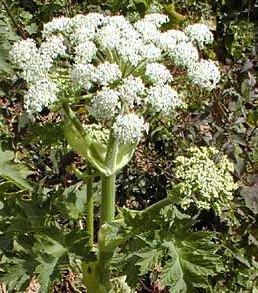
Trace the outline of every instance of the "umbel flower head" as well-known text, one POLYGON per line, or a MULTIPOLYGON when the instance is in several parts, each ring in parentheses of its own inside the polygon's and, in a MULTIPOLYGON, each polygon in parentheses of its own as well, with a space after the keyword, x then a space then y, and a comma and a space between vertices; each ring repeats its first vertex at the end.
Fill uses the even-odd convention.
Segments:
POLYGON ((137 21, 131 22, 123 16, 106 16, 100 13, 90 13, 86 15, 79 14, 71 18, 65 17, 57 17, 45 25, 42 33, 43 39, 42 44, 36 44, 35 40, 29 39, 16 42, 10 52, 10 56, 20 71, 22 78, 27 82, 28 88, 24 104, 26 111, 32 114, 41 111, 46 106, 57 110, 59 101, 70 103, 80 101, 82 96, 88 95, 86 102, 86 108, 91 116, 101 125, 111 128, 117 140, 121 143, 135 143, 147 128, 141 115, 143 109, 149 108, 153 111, 162 115, 172 116, 182 104, 180 96, 177 91, 177 85, 169 69, 175 66, 187 73, 186 78, 201 88, 211 90, 216 87, 219 80, 219 71, 215 63, 207 60, 199 61, 198 43, 200 48, 212 42, 212 35, 207 27, 195 25, 187 27, 184 31, 178 30, 164 30, 162 25, 169 21, 169 16, 157 13, 149 14, 137 21))
POLYGON ((144 121, 143 117, 138 117, 135 113, 131 113, 129 114, 123 115, 119 115, 116 120, 113 126, 113 135, 116 140, 120 143, 125 144, 137 144, 141 138, 143 131, 148 132, 148 125, 144 123, 144 121))
POLYGON ((201 49, 205 47, 205 45, 212 44, 213 42, 213 34, 205 24, 197 23, 192 25, 187 26, 184 30, 184 32, 188 37, 191 41, 196 41, 199 46, 201 49))
POLYGON ((212 208, 220 215, 224 207, 230 207, 230 204, 233 198, 232 194, 237 188, 237 184, 235 184, 231 174, 234 170, 233 163, 231 163, 225 155, 221 155, 220 152, 213 147, 193 147, 188 150, 187 156, 180 156, 175 159, 176 166, 175 177, 179 182, 175 187, 182 197, 181 205, 185 210, 192 204, 197 206, 200 209, 208 209, 212 208))

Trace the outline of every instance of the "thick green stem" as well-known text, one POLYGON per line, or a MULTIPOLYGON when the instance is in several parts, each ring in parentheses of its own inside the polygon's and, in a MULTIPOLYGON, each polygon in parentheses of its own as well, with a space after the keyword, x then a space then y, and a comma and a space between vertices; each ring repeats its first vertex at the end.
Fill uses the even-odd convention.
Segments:
MULTIPOLYGON (((115 185, 116 175, 115 173, 111 173, 113 174, 109 176, 102 175, 101 180, 102 187, 101 200, 101 225, 107 222, 113 221, 114 220, 115 210, 115 201, 116 189, 115 185)), ((106 168, 107 166, 110 170, 114 170, 114 167, 116 163, 116 160, 118 148, 116 141, 112 138, 112 132, 110 135, 108 147, 105 160, 106 168)))
POLYGON ((86 209, 87 217, 87 222, 86 224, 87 232, 89 236, 88 246, 91 248, 93 247, 94 241, 94 213, 93 194, 93 178, 92 176, 88 176, 86 180, 87 186, 87 205, 86 209))
POLYGON ((113 254, 113 250, 109 251, 105 249, 106 244, 105 241, 105 224, 114 220, 115 212, 115 184, 116 174, 110 176, 106 176, 102 175, 102 184, 101 207, 101 223, 102 227, 99 233, 99 270, 101 283, 104 289, 103 293, 107 293, 111 287, 111 277, 110 266, 109 264, 113 254))
POLYGON ((101 179, 102 180, 102 184, 101 205, 101 225, 107 222, 113 221, 114 220, 115 210, 115 189, 116 191, 115 182, 116 176, 115 174, 110 176, 105 176, 103 175, 101 179))

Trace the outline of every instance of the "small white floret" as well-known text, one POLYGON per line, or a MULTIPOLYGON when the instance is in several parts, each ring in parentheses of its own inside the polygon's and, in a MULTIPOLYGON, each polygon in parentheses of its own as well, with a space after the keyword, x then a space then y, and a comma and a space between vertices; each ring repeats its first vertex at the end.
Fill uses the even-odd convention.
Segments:
POLYGON ((162 27, 161 26, 169 21, 169 17, 166 15, 158 13, 153 13, 145 15, 144 20, 144 21, 149 22, 153 24, 158 28, 162 27))
POLYGON ((82 43, 81 43, 74 48, 75 53, 75 57, 74 59, 75 63, 85 63, 92 62, 92 59, 96 56, 97 50, 97 48, 93 41, 86 41, 82 43))
POLYGON ((198 51, 196 47, 195 48, 191 42, 181 42, 175 46, 172 50, 168 52, 171 58, 172 56, 174 63, 178 66, 183 66, 190 67, 195 63, 198 61, 199 57, 198 51))
POLYGON ((130 107, 133 107, 134 104, 140 104, 142 100, 141 97, 144 93, 145 91, 145 87, 140 77, 139 77, 130 76, 124 79, 123 80, 123 84, 117 88, 119 92, 120 98, 120 99, 130 107))
POLYGON ((53 59, 57 58, 59 56, 64 56, 66 52, 66 47, 64 44, 64 37, 60 35, 58 36, 54 35, 50 37, 47 40, 41 44, 40 49, 40 54, 47 56, 48 56, 53 59))
POLYGON ((117 118, 114 124, 113 125, 113 133, 114 137, 119 143, 124 144, 134 144, 139 142, 142 136, 144 131, 147 132, 148 130, 148 124, 144 123, 144 121, 143 117, 139 117, 138 115, 134 113, 129 113, 131 114, 119 115, 117 118))
POLYGON ((201 61, 194 64, 193 65, 193 66, 188 69, 188 76, 191 81, 195 84, 202 88, 209 90, 210 90, 214 89, 217 85, 220 79, 220 73, 219 69, 215 63, 211 60, 206 60, 202 59, 201 61))
POLYGON ((71 80, 77 84, 75 85, 77 85, 84 89, 88 90, 92 87, 92 83, 93 83, 97 81, 95 73, 95 68, 91 63, 85 64, 87 63, 80 63, 78 64, 74 64, 73 68, 71 72, 71 80))
POLYGON ((185 34, 188 36, 189 40, 193 42, 196 41, 201 49, 202 49, 208 44, 212 44, 213 42, 213 34, 205 24, 197 23, 192 25, 187 26, 184 30, 185 34))
POLYGON ((97 81, 100 85, 105 86, 111 84, 122 77, 122 74, 120 70, 118 65, 114 63, 111 63, 106 61, 106 62, 99 64, 95 71, 97 81))
POLYGON ((58 88, 56 84, 48 79, 41 79, 43 80, 39 80, 30 86, 29 89, 27 93, 24 97, 25 109, 26 107, 27 112, 31 113, 38 112, 42 111, 43 108, 53 104, 57 99, 58 88))
POLYGON ((62 17, 57 17, 53 18, 53 20, 45 24, 44 25, 42 34, 44 38, 49 36, 54 33, 62 33, 66 32, 67 28, 69 28, 70 22, 71 24, 71 19, 67 17, 61 16, 62 17))
POLYGON ((162 85, 158 84, 158 85, 151 87, 150 88, 147 96, 147 100, 152 106, 155 112, 159 112, 165 115, 169 115, 177 106, 181 105, 182 102, 178 95, 178 93, 168 85, 162 85))
POLYGON ((146 76, 148 81, 152 83, 163 84, 164 84, 173 80, 173 78, 169 71, 166 67, 165 65, 158 63, 148 63, 146 67, 145 76, 146 76))
POLYGON ((92 98, 92 102, 90 108, 90 113, 96 118, 102 120, 107 120, 112 119, 117 112, 119 99, 119 94, 120 93, 115 90, 105 87, 101 91, 97 92, 97 95, 92 98))

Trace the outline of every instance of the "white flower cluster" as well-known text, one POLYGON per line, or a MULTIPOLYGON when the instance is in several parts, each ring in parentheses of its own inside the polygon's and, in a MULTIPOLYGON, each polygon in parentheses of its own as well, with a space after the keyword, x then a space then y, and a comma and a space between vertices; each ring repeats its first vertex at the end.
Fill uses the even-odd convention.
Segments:
POLYGON ((25 98, 25 106, 28 112, 34 112, 41 111, 46 106, 51 105, 51 101, 53 102, 57 99, 56 94, 58 93, 58 89, 57 85, 54 85, 54 82, 49 80, 48 73, 53 65, 54 59, 65 54, 66 48, 63 43, 64 39, 62 36, 51 36, 48 40, 42 43, 41 47, 37 48, 36 43, 31 39, 22 40, 15 43, 10 52, 10 56, 14 63, 23 70, 21 76, 28 82, 29 90, 25 98))
POLYGON ((124 79, 123 80, 123 84, 118 87, 118 89, 121 101, 125 103, 131 108, 136 104, 140 105, 142 101, 141 96, 143 96, 145 92, 145 87, 140 77, 139 77, 130 76, 124 79))
POLYGON ((197 48, 190 42, 181 42, 174 46, 173 50, 169 51, 170 56, 173 58, 175 64, 179 66, 185 66, 189 68, 190 68, 197 62, 199 58, 199 54, 197 48))
MULTIPOLYGON (((126 123, 136 124, 136 116, 129 116, 130 111, 136 113, 149 104, 155 112, 169 116, 182 102, 172 84, 174 80, 169 68, 171 64, 181 67, 185 67, 189 78, 194 84, 209 90, 214 88, 219 80, 219 72, 215 64, 208 60, 200 60, 196 42, 201 46, 212 42, 212 34, 202 25, 189 26, 183 31, 172 29, 163 31, 161 26, 169 21, 168 16, 157 13, 148 14, 143 18, 133 23, 130 22, 122 15, 108 16, 98 13, 90 13, 86 15, 79 14, 71 18, 65 17, 57 17, 45 25, 42 33, 44 40, 39 47, 31 38, 15 43, 10 53, 13 60, 22 70, 22 77, 28 82, 29 90, 25 98, 25 104, 27 111, 33 112, 42 110, 43 106, 50 106, 57 98, 57 94, 64 95, 68 88, 77 95, 90 93, 92 98, 88 106, 89 113, 102 122, 110 123, 117 121, 114 133, 118 133, 117 129, 118 125, 122 126, 121 117, 126 117, 126 123), (54 62, 57 57, 64 56, 68 57, 58 62, 54 62), (57 68, 63 64, 65 68, 57 68), (64 83, 69 83, 64 87, 64 83)), ((142 126, 137 129, 142 132, 144 127, 142 126)), ((121 140, 128 143, 128 139, 121 140)), ((139 133, 135 136, 139 138, 139 133)))
POLYGON ((158 63, 148 63, 146 67, 145 76, 146 76, 148 81, 152 83, 163 84, 167 83, 172 81, 173 79, 172 75, 171 75, 169 70, 167 69, 165 65, 158 63))
POLYGON ((159 112, 163 114, 164 115, 168 115, 172 113, 175 108, 179 106, 182 102, 178 95, 178 93, 168 85, 158 84, 157 85, 150 87, 148 93, 147 97, 147 101, 150 103, 153 108, 155 112, 159 112))
POLYGON ((107 62, 102 63, 96 68, 95 73, 95 78, 96 78, 99 85, 104 86, 111 84, 122 77, 122 74, 120 70, 118 65, 114 63, 110 63, 106 61, 107 62))
POLYGON ((74 60, 76 64, 84 64, 91 63, 92 61, 96 56, 97 52, 97 48, 94 42, 90 41, 86 41, 84 42, 79 44, 74 48, 75 56, 74 60))
POLYGON ((164 52, 172 52, 175 48, 176 45, 182 42, 186 42, 189 41, 185 33, 179 30, 172 29, 165 32, 161 33, 159 39, 157 40, 158 46, 164 50, 164 52))
POLYGON ((196 63, 191 67, 188 70, 188 76, 191 81, 195 84, 202 88, 209 90, 211 90, 215 88, 220 79, 220 72, 217 67, 215 63, 211 60, 206 60, 202 59, 201 61, 196 63))
POLYGON ((154 24, 157 28, 160 28, 161 26, 169 21, 169 17, 166 15, 161 14, 157 13, 150 13, 152 14, 147 14, 144 18, 144 19, 146 22, 154 24))
POLYGON ((22 76, 26 81, 31 82, 37 81, 41 78, 46 78, 48 72, 52 65, 52 59, 46 55, 45 61, 42 57, 38 49, 34 40, 28 39, 26 40, 22 40, 14 44, 10 52, 10 56, 13 61, 17 64, 17 66, 23 69, 22 76))
POLYGON ((45 38, 49 36, 53 33, 60 32, 65 32, 68 27, 70 22, 70 18, 62 16, 61 17, 57 17, 52 20, 51 22, 44 24, 44 26, 42 34, 45 38))
POLYGON ((54 36, 52 36, 44 42, 41 45, 39 49, 40 54, 42 57, 42 59, 49 57, 53 60, 57 58, 59 56, 64 56, 66 52, 66 48, 64 44, 64 37, 60 35, 58 36, 52 35, 54 36))
POLYGON ((155 24, 145 20, 146 19, 142 19, 142 20, 137 21, 134 25, 135 28, 141 36, 143 40, 145 43, 156 42, 158 39, 160 35, 160 33, 155 24))
POLYGON ((179 182, 176 187, 182 197, 181 206, 186 210, 191 204, 195 204, 199 209, 208 209, 212 208, 220 215, 222 211, 223 207, 229 207, 233 198, 232 194, 237 188, 237 184, 235 184, 231 173, 234 169, 233 164, 229 161, 225 155, 221 155, 214 147, 193 147, 190 148, 187 156, 180 156, 176 158, 176 170, 175 175, 179 182))
POLYGON ((196 41, 201 49, 202 49, 208 44, 212 44, 213 42, 213 34, 205 24, 198 23, 191 25, 187 26, 184 30, 184 32, 187 36, 192 42, 196 41))
POLYGON ((97 92, 97 95, 93 97, 91 107, 90 105, 90 110, 91 114, 95 116, 98 119, 104 120, 108 120, 113 118, 117 112, 118 108, 119 97, 119 93, 115 90, 105 87, 99 92, 97 92))
POLYGON ((29 87, 28 91, 24 97, 24 100, 25 106, 28 112, 32 113, 36 111, 38 112, 42 111, 43 107, 51 105, 57 100, 58 87, 55 83, 48 79, 40 79, 34 83, 29 87))
POLYGON ((95 72, 95 66, 89 63, 76 63, 76 65, 75 63, 71 72, 71 79, 77 87, 78 86, 82 88, 82 89, 89 90, 92 86, 92 81, 96 81, 95 72))
POLYGON ((121 115, 117 116, 115 123, 113 125, 113 135, 114 137, 119 143, 124 144, 137 144, 141 138, 144 131, 147 132, 148 130, 148 124, 144 123, 144 121, 143 117, 139 117, 137 114, 133 113, 128 113, 130 114, 121 115))
POLYGON ((162 53, 161 54, 161 49, 156 46, 153 44, 146 44, 140 49, 140 53, 143 58, 143 59, 147 60, 151 62, 152 61, 156 61, 160 60, 162 53))
POLYGON ((71 80, 84 89, 88 90, 94 85, 92 84, 97 84, 100 86, 107 86, 120 79, 121 79, 122 75, 118 65, 117 64, 106 61, 107 62, 101 63, 96 67, 90 63, 75 63, 71 72, 71 80))
POLYGON ((84 42, 86 40, 93 39, 95 35, 97 29, 105 20, 105 16, 99 13, 90 13, 86 15, 79 14, 71 18, 60 16, 62 17, 57 17, 48 23, 44 24, 44 26, 42 34, 44 38, 47 38, 53 34, 63 33, 72 43, 74 45, 84 42))

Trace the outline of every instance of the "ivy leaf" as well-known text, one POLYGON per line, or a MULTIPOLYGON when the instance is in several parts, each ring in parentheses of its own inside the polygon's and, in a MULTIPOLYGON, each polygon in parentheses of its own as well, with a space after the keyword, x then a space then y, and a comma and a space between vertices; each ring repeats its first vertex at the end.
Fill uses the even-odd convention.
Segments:
POLYGON ((10 150, 4 151, 3 152, 1 145, 0 146, 0 176, 7 180, 11 182, 16 186, 21 189, 25 189, 32 190, 32 187, 26 178, 29 175, 33 173, 23 164, 19 163, 19 164, 11 162, 14 157, 13 152, 9 151, 10 150))

